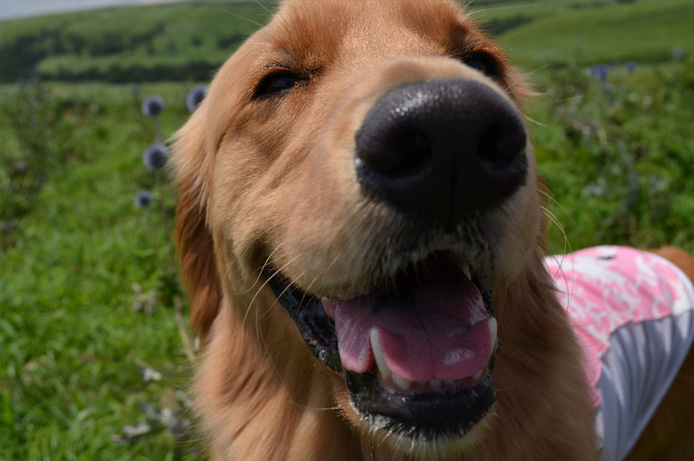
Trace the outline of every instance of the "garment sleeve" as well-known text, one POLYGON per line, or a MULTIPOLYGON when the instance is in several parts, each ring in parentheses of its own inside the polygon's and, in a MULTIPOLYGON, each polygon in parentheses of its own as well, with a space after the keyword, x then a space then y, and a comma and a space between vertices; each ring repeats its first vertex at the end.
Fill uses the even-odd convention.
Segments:
POLYGON ((678 314, 658 319, 625 324, 611 334, 607 351, 602 356, 602 372, 596 388, 603 399, 596 416, 596 429, 602 441, 602 460, 620 460, 626 457, 635 445, 676 376, 694 341, 694 312, 690 309, 678 314))

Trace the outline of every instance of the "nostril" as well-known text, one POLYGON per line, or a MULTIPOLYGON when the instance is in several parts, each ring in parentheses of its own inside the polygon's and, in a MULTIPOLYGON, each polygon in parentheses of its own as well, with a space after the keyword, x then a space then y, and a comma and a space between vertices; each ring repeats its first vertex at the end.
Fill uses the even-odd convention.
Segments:
POLYGON ((481 130, 477 148, 477 153, 480 159, 496 165, 502 166, 524 152, 525 146, 527 141, 525 130, 522 126, 514 123, 508 124, 503 124, 495 123, 481 130))
POLYGON ((380 133, 382 137, 377 136, 372 137, 361 131, 357 133, 357 157, 370 170, 386 177, 394 179, 416 174, 425 168, 432 158, 433 152, 430 140, 423 131, 416 129, 397 129, 390 132, 380 133))
POLYGON ((397 148, 400 153, 400 164, 389 172, 391 176, 402 176, 414 174, 423 169, 430 162, 432 155, 432 149, 431 144, 428 138, 422 131, 416 130, 408 130, 401 135, 396 144, 397 148))
POLYGON ((480 159, 497 164, 502 164, 512 160, 524 151, 526 140, 525 129, 521 128, 503 126, 495 124, 483 129, 477 147, 477 153, 480 159))

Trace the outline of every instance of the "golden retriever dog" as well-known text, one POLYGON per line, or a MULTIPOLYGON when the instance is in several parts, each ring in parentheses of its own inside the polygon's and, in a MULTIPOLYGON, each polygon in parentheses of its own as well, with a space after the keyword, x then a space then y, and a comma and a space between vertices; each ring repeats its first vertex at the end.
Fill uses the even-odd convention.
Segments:
MULTIPOLYGON (((175 223, 179 255, 192 306, 192 322, 203 343, 194 386, 196 408, 214 460, 554 460, 595 459, 599 456, 589 384, 582 366, 582 351, 543 259, 543 194, 522 110, 529 91, 496 44, 483 34, 460 7, 451 0, 285 0, 270 23, 254 34, 219 70, 203 103, 179 133, 174 155, 175 171, 181 194, 175 223)), ((656 449, 664 456, 681 456, 694 427, 681 413, 693 413, 692 383, 678 377, 633 455, 656 449)), ((693 259, 679 250, 660 250, 693 277, 693 259)), ((694 370, 691 356, 682 371, 694 370)))

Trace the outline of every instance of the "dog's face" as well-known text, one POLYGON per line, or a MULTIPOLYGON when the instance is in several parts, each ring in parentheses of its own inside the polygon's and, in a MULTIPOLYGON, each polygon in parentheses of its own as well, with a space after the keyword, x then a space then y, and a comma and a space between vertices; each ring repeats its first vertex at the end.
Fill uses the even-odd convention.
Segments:
MULTIPOLYGON (((486 425, 496 400, 491 371, 498 342, 493 293, 520 273, 539 235, 540 213, 535 166, 518 106, 523 86, 496 46, 475 28, 454 3, 446 1, 288 0, 268 25, 252 36, 219 71, 203 104, 182 132, 177 161, 179 177, 195 195, 211 237, 224 296, 246 329, 282 331, 286 349, 310 351, 319 369, 305 372, 322 374, 343 414, 361 433, 396 445, 407 441, 412 447, 469 440, 486 425)), ((258 347, 276 347, 259 341, 258 347)))

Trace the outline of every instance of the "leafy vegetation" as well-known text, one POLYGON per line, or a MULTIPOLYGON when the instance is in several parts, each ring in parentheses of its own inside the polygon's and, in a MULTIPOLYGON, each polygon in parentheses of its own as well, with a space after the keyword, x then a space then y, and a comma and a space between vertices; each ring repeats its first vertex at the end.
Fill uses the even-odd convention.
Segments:
POLYGON ((635 64, 607 66, 597 69, 571 67, 546 73, 546 83, 540 85, 543 95, 536 100, 529 116, 540 123, 531 124, 531 135, 535 144, 541 174, 554 198, 549 208, 566 231, 566 241, 559 227, 553 227, 551 236, 552 250, 558 252, 599 244, 628 244, 641 247, 653 247, 671 243, 693 251, 694 247, 694 185, 690 179, 694 173, 694 139, 690 136, 691 122, 694 118, 694 60, 629 69, 635 64))
MULTIPOLYGON (((143 153, 155 139, 153 119, 142 114, 142 100, 152 93, 163 97, 164 109, 155 121, 163 134, 174 132, 187 119, 186 95, 198 73, 172 73, 181 62, 209 63, 208 71, 219 65, 255 26, 234 14, 264 23, 268 13, 256 4, 224 5, 225 13, 215 4, 182 4, 147 8, 78 13, 3 23, 0 47, 2 79, 23 81, 0 86, 0 411, 0 459, 175 459, 195 457, 195 447, 174 427, 163 430, 164 413, 173 412, 175 421, 186 421, 184 389, 188 386, 191 365, 176 313, 178 286, 170 265, 170 223, 175 197, 143 164, 143 153), (191 82, 144 83, 138 86, 97 83, 50 83, 46 78, 98 78, 118 63, 131 80, 162 77, 158 72, 133 74, 134 63, 162 63, 163 74, 191 82), (136 193, 150 190, 153 202, 145 209, 135 206, 136 193), (60 77, 60 66, 74 73, 60 77), (27 72, 36 65, 41 73, 27 72)), ((548 209, 564 227, 551 226, 551 251, 559 252, 607 242, 651 247, 671 242, 694 252, 694 153, 694 68, 692 34, 682 28, 693 12, 689 2, 644 0, 634 2, 557 0, 528 7, 528 1, 473 2, 474 16, 484 20, 508 48, 513 59, 533 72, 530 76, 540 95, 529 107, 529 125, 543 177, 554 195, 548 209), (649 41, 635 36, 647 29, 649 41)))

